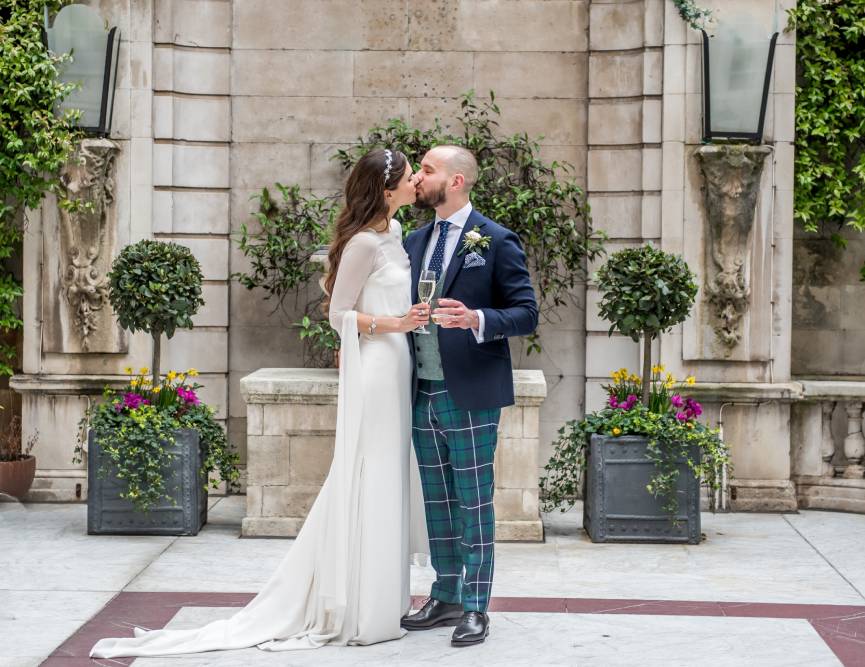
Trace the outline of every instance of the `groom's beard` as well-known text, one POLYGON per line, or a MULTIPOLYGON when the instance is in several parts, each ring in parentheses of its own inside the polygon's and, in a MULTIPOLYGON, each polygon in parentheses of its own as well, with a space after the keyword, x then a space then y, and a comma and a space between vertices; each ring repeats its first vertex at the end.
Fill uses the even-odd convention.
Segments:
POLYGON ((438 190, 424 194, 418 192, 416 198, 415 206, 422 209, 434 209, 444 203, 446 198, 446 194, 445 183, 442 183, 438 190))

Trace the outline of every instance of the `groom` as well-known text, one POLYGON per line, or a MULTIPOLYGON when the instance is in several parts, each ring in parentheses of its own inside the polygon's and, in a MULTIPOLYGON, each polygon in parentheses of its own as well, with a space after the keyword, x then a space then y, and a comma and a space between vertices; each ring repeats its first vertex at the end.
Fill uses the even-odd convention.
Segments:
POLYGON ((412 267, 412 303, 418 303, 418 281, 422 268, 434 272, 437 279, 433 315, 441 318, 438 325, 429 323, 431 335, 409 334, 414 367, 413 441, 420 470, 432 561, 437 576, 428 601, 420 611, 404 618, 401 625, 410 631, 457 625, 451 643, 457 647, 483 642, 488 634, 488 608, 494 565, 493 463, 501 408, 514 403, 513 384, 508 337, 532 334, 538 323, 538 308, 518 236, 473 210, 469 195, 479 173, 473 153, 458 146, 437 146, 425 155, 416 178, 417 206, 435 209, 435 222, 410 234, 404 242, 412 267))

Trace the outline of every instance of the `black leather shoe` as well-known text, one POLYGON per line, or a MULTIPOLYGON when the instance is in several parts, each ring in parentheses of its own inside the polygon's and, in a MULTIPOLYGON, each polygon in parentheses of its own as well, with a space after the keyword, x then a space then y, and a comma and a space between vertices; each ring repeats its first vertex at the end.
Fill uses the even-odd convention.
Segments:
POLYGON ((454 631, 452 637, 452 645, 458 647, 467 646, 484 642, 489 633, 489 616, 485 613, 474 611, 470 611, 463 614, 459 624, 454 631))
POLYGON ((430 629, 443 626, 454 626, 459 623, 463 613, 461 604, 446 603, 431 597, 424 606, 417 612, 401 619, 401 627, 409 631, 430 629))

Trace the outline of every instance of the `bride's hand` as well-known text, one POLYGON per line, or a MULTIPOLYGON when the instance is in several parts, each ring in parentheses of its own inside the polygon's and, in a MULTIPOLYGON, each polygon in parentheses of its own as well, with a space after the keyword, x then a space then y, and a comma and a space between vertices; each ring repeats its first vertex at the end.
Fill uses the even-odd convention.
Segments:
POLYGON ((410 332, 422 325, 428 324, 430 316, 430 308, 428 304, 423 303, 419 303, 412 306, 407 314, 400 319, 400 327, 402 332, 410 332))

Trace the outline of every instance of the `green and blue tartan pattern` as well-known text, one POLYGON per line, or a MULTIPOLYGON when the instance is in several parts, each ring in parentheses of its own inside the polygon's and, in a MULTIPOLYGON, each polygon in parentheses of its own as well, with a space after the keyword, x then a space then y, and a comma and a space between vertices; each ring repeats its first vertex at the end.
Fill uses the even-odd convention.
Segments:
POLYGON ((494 567, 494 458, 500 409, 462 410, 454 406, 443 381, 419 380, 418 393, 413 409, 413 440, 421 477, 432 564, 437 575, 430 597, 449 603, 462 603, 464 611, 486 611, 489 603, 494 567))

